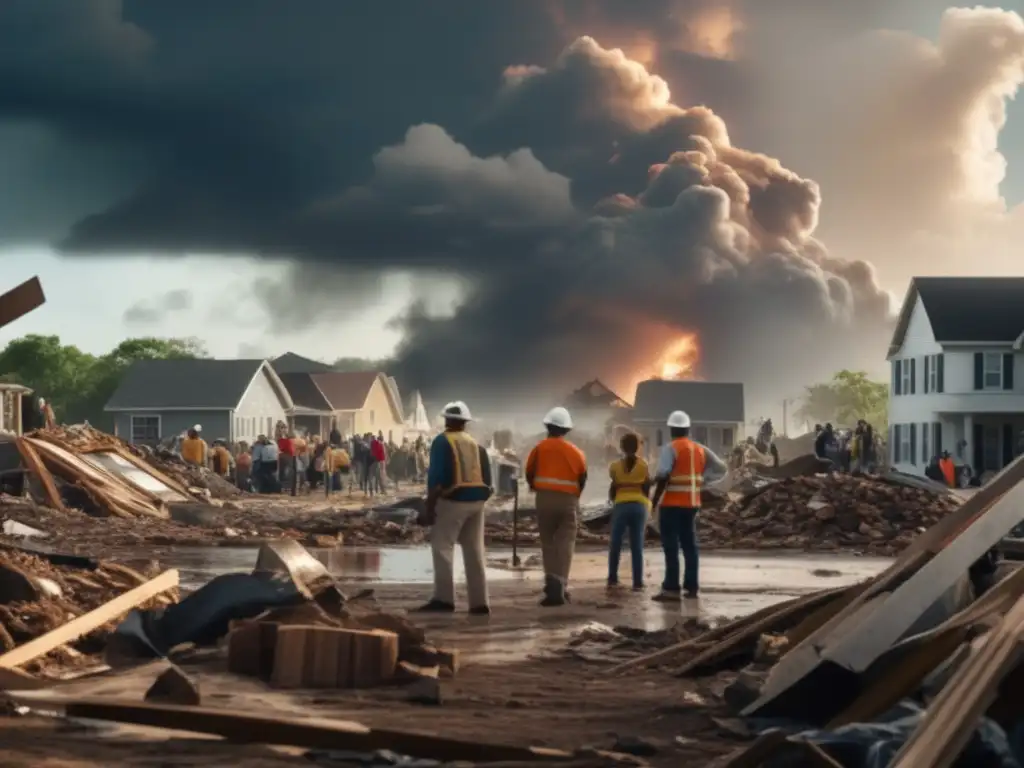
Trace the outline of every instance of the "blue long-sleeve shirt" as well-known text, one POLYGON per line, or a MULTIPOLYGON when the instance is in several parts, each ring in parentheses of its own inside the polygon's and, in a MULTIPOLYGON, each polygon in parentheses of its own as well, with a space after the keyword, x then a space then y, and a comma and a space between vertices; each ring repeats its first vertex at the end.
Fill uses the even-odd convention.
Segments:
MULTIPOLYGON (((438 487, 449 488, 454 482, 455 470, 454 465, 455 459, 453 450, 446 436, 442 433, 431 442, 427 483, 428 490, 438 487)), ((490 460, 484 448, 479 446, 482 478, 487 488, 464 488, 453 491, 451 495, 445 497, 455 501, 485 501, 491 496, 493 486, 490 460)))

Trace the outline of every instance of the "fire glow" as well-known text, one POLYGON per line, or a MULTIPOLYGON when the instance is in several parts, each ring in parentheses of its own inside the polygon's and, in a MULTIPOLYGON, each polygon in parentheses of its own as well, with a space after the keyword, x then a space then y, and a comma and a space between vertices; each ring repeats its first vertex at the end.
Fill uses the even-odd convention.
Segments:
POLYGON ((694 378, 699 360, 700 347, 696 334, 690 333, 681 336, 671 343, 665 348, 652 368, 652 378, 657 378, 671 380, 685 380, 694 378))

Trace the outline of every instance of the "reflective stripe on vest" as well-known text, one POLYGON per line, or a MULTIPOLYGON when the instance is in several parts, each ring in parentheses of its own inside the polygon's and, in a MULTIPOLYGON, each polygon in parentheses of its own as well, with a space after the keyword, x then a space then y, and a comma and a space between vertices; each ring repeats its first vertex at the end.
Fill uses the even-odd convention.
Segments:
POLYGON ((676 461, 666 487, 666 491, 662 501, 662 506, 696 508, 701 507, 701 492, 703 484, 703 460, 698 467, 698 453, 704 451, 701 447, 686 438, 681 438, 679 442, 685 441, 687 451, 689 455, 685 462, 686 466, 679 466, 680 462, 678 451, 681 446, 676 445, 676 461))
POLYGON ((533 478, 533 489, 580 495, 579 475, 586 471, 585 460, 578 448, 564 439, 548 437, 543 440, 533 449, 527 463, 529 469, 536 473, 533 478))

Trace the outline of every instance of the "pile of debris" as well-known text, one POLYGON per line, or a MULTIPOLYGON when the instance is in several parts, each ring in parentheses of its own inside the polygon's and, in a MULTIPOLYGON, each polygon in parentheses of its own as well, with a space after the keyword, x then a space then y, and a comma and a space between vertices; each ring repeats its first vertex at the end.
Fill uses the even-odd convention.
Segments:
MULTIPOLYGON (((616 676, 642 668, 662 668, 681 678, 706 677, 727 670, 741 670, 723 691, 727 705, 740 717, 734 730, 750 741, 723 766, 839 765, 850 766, 1020 765, 1022 748, 1015 736, 1024 720, 1024 710, 1018 692, 1024 676, 1024 568, 999 563, 993 547, 1024 515, 1024 458, 1018 459, 968 500, 916 537, 886 571, 860 584, 826 590, 779 603, 721 626, 614 665, 605 676, 616 676)), ((848 497, 852 506, 927 506, 936 500, 869 483, 859 491, 847 477, 789 483, 784 508, 798 495, 805 507, 808 488, 835 507, 848 497)))
POLYGON ((770 483, 720 507, 702 518, 702 544, 715 548, 827 550, 853 548, 886 555, 901 552, 917 533, 942 519, 960 507, 961 501, 956 495, 900 485, 875 476, 836 474, 793 477, 770 483))
POLYGON ((102 452, 128 453, 143 462, 156 473, 172 478, 180 486, 186 488, 191 496, 198 498, 230 499, 243 494, 236 486, 212 472, 209 468, 190 465, 183 461, 180 456, 164 449, 151 450, 145 446, 137 446, 84 424, 48 428, 31 433, 28 437, 41 438, 60 445, 67 450, 82 454, 102 452))
POLYGON ((148 585, 156 574, 143 574, 121 564, 65 555, 56 555, 0 544, 0 671, 20 667, 35 672, 45 671, 54 665, 62 667, 95 664, 118 620, 134 606, 164 606, 177 600, 177 576, 164 580, 168 584, 157 592, 145 588, 126 601, 121 597, 148 585), (110 609, 119 599, 127 607, 110 609))

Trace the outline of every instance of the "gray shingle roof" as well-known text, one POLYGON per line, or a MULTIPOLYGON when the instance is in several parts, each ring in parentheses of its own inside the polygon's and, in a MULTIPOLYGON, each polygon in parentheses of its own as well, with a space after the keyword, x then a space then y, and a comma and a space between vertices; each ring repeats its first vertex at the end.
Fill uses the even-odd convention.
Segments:
POLYGON ((106 405, 106 410, 120 410, 133 409, 148 410, 200 408, 205 409, 232 409, 236 407, 251 382, 265 361, 254 359, 232 360, 204 359, 171 359, 167 360, 143 360, 134 362, 125 373, 117 389, 106 405))
POLYGON ((640 383, 637 387, 632 418, 637 421, 664 421, 673 410, 684 410, 694 422, 712 422, 743 423, 745 419, 744 391, 742 383, 729 383, 663 380, 649 380, 640 383))
POLYGON ((326 412, 330 412, 332 407, 309 373, 278 373, 281 379, 292 398, 294 404, 299 407, 326 412))
POLYGON ((275 370, 278 374, 293 373, 304 373, 308 374, 333 371, 332 366, 322 362, 301 356, 292 352, 288 352, 272 360, 271 363, 275 370))

